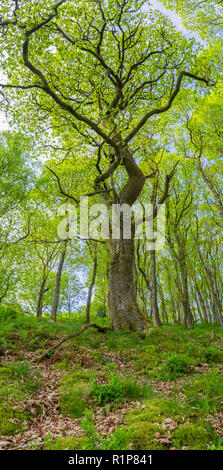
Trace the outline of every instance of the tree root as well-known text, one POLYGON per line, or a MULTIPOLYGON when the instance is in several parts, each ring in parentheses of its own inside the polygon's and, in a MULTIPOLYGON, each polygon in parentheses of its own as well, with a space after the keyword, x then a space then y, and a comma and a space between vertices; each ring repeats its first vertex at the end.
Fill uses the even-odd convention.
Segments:
POLYGON ((56 343, 50 348, 37 358, 34 358, 32 362, 36 362, 38 363, 42 361, 46 358, 50 358, 57 348, 62 344, 67 341, 80 335, 86 330, 89 328, 94 328, 98 330, 99 332, 103 332, 111 330, 111 328, 101 326, 94 323, 88 323, 79 329, 79 330, 72 334, 64 338, 56 343))

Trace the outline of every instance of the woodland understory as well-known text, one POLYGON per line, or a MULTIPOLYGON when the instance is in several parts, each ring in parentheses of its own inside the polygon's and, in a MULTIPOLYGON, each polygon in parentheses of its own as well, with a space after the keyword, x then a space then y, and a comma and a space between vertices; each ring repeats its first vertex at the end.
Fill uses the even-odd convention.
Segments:
MULTIPOLYGON (((80 336, 66 341, 53 351, 54 346, 82 327, 81 319, 59 320, 57 324, 51 324, 46 320, 38 320, 11 314, 7 321, 1 310, 0 417, 1 449, 41 450, 82 449, 93 449, 122 450, 129 449, 172 450, 221 449, 223 441, 223 415, 222 411, 223 397, 223 330, 215 325, 200 325, 186 331, 181 325, 162 328, 151 328, 149 335, 118 333, 108 330, 102 332, 86 329, 80 336)), ((106 324, 101 321, 102 327, 106 324)))

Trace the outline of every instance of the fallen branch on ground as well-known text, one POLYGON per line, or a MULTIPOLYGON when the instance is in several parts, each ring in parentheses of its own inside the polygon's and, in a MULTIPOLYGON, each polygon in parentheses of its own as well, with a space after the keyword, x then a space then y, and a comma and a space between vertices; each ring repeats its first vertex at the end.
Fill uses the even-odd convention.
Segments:
POLYGON ((34 358, 32 362, 40 362, 46 358, 52 357, 51 356, 59 346, 65 342, 82 334, 86 329, 90 328, 94 328, 98 330, 100 332, 104 332, 112 329, 110 328, 101 326, 94 323, 89 323, 80 328, 79 330, 72 334, 64 338, 56 343, 52 346, 39 357, 38 358, 34 358))

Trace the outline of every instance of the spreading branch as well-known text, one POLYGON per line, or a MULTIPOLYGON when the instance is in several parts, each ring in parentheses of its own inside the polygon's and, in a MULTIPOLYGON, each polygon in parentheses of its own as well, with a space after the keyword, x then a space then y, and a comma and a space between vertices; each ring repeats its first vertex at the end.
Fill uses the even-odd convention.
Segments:
POLYGON ((128 143, 132 140, 142 127, 143 127, 150 117, 161 114, 167 111, 171 108, 172 104, 180 91, 183 79, 185 76, 204 83, 207 85, 210 85, 210 80, 204 77, 204 78, 200 77, 188 72, 182 71, 179 76, 177 81, 176 86, 169 99, 166 105, 160 108, 156 108, 146 113, 144 116, 135 127, 127 137, 125 140, 127 144, 128 143))
POLYGON ((57 348, 69 340, 79 336, 86 330, 89 328, 94 328, 103 333, 109 330, 111 330, 110 328, 101 326, 94 323, 89 323, 80 328, 78 331, 72 334, 67 336, 61 340, 58 341, 39 357, 34 359, 33 362, 40 362, 47 358, 50 358, 57 348))

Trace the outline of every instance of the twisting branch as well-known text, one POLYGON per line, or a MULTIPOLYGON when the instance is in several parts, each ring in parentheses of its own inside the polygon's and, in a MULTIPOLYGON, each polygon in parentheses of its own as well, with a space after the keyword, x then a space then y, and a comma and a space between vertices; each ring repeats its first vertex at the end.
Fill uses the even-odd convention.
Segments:
POLYGON ((165 200, 169 197, 169 191, 170 183, 172 179, 176 172, 177 165, 179 164, 179 161, 177 161, 172 170, 169 174, 166 175, 165 181, 165 185, 163 193, 153 211, 152 215, 148 217, 142 218, 137 220, 135 223, 136 229, 141 223, 150 221, 156 218, 159 211, 159 206, 163 204, 165 200))
POLYGON ((168 101, 166 105, 160 108, 156 108, 150 111, 144 115, 144 116, 130 133, 125 140, 127 144, 128 143, 132 140, 139 131, 145 124, 150 117, 161 114, 167 111, 171 108, 172 104, 180 91, 183 79, 185 76, 204 83, 209 86, 211 83, 209 79, 200 77, 188 72, 183 71, 180 74, 177 81, 176 86, 168 101))
POLYGON ((95 122, 83 115, 78 112, 69 104, 63 101, 50 87, 47 80, 42 71, 37 68, 34 64, 32 64, 29 58, 29 47, 31 36, 37 31, 48 24, 57 14, 58 7, 67 0, 61 0, 54 8, 55 12, 42 22, 37 24, 32 28, 25 33, 25 40, 23 46, 23 58, 25 66, 35 75, 39 78, 42 84, 41 89, 47 94, 63 109, 73 115, 77 120, 86 124, 101 137, 111 146, 116 149, 117 147, 113 141, 95 122))
POLYGON ((61 185, 61 182, 59 176, 53 171, 55 170, 53 170, 47 166, 46 167, 53 175, 56 179, 58 183, 59 189, 61 194, 67 198, 72 200, 77 204, 80 202, 73 196, 69 194, 65 191, 63 189, 61 185))
MULTIPOLYGON (((46 167, 53 175, 56 179, 58 184, 59 189, 61 194, 67 198, 72 200, 77 204, 81 203, 80 202, 80 200, 78 200, 73 196, 72 195, 67 193, 62 187, 61 182, 59 177, 55 172, 55 171, 50 168, 47 165, 46 167)), ((88 193, 83 195, 82 197, 90 197, 94 196, 98 194, 108 193, 114 190, 111 188, 107 188, 109 189, 103 189, 88 193)))

